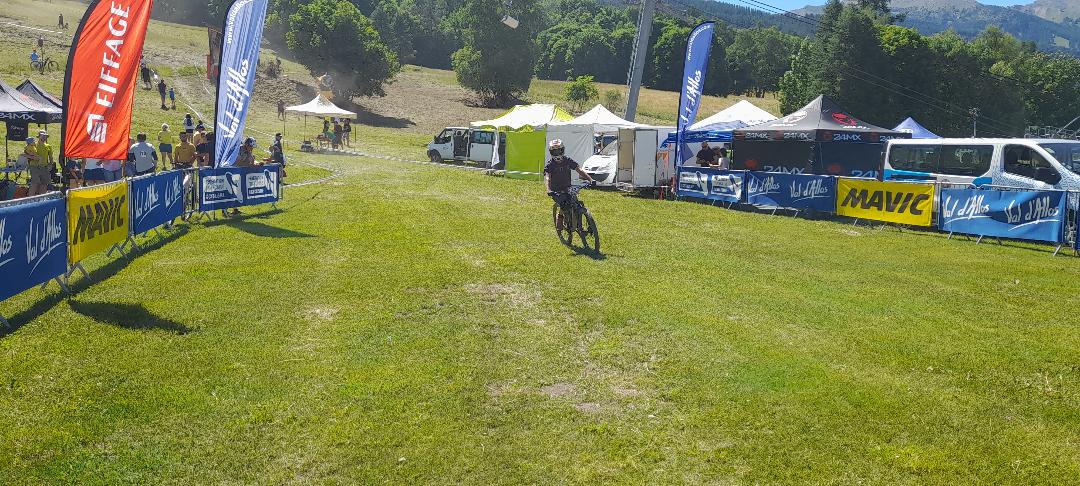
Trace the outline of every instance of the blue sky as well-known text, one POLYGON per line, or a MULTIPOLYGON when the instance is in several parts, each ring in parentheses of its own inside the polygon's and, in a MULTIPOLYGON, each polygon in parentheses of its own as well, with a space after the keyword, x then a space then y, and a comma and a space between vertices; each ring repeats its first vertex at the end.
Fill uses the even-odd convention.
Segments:
MULTIPOLYGON (((806 5, 821 5, 825 4, 827 0, 759 0, 764 3, 788 10, 798 9, 806 5)), ((981 3, 991 5, 1008 6, 1022 4, 1029 4, 1034 0, 976 0, 981 3)), ((747 5, 737 0, 722 0, 728 3, 739 5, 747 5)))

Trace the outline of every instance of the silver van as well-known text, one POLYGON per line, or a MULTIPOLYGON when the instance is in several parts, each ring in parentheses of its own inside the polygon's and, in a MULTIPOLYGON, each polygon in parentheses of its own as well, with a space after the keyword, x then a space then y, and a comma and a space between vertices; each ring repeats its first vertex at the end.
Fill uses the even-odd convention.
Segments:
POLYGON ((904 181, 947 182, 980 186, 987 184, 1035 189, 1080 190, 1080 141, 1052 139, 1000 139, 960 138, 956 139, 895 139, 889 141, 885 151, 883 179, 887 181, 904 181))

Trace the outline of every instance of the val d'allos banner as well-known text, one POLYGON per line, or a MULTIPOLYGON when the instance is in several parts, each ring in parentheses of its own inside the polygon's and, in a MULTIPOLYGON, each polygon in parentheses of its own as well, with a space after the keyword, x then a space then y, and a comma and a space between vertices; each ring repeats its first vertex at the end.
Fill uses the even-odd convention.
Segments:
POLYGON ((715 26, 715 22, 705 22, 693 29, 688 38, 684 62, 683 80, 677 124, 676 164, 681 164, 684 159, 682 153, 686 128, 692 125, 696 120, 706 76, 709 57, 715 26))
POLYGON ((835 213, 837 178, 830 176, 807 175, 780 173, 748 172, 745 202, 758 206, 797 209, 801 210, 806 209, 831 213, 835 213))
POLYGON ((837 183, 836 204, 836 214, 849 217, 917 226, 931 226, 934 200, 935 186, 931 184, 914 184, 840 178, 837 183))
POLYGON ((939 215, 940 230, 975 235, 1051 242, 1056 243, 1063 241, 1066 212, 1066 193, 1059 191, 1032 191, 1016 192, 974 189, 943 189, 941 193, 941 211, 939 215))
POLYGON ((184 214, 184 172, 177 170, 134 178, 130 181, 131 193, 131 228, 133 234, 141 234, 170 222, 184 214))
POLYGON ((280 198, 280 166, 273 164, 256 167, 237 167, 213 169, 204 169, 199 171, 199 209, 203 212, 242 206, 277 202, 280 198))
POLYGON ((680 167, 678 171, 678 195, 682 197, 692 197, 734 203, 744 202, 746 171, 733 171, 699 167, 680 167))
POLYGON ((215 167, 228 167, 234 164, 244 137, 244 127, 259 58, 259 50, 268 0, 236 0, 230 8, 226 16, 222 39, 220 72, 216 107, 215 167))
POLYGON ((72 265, 93 254, 107 250, 113 245, 121 243, 128 237, 130 226, 128 192, 128 181, 124 181, 68 191, 68 216, 69 260, 72 265))
POLYGON ((66 205, 64 199, 53 199, 45 201, 0 208, 0 301, 64 274, 67 269, 66 205))
POLYGON ((89 6, 76 31, 69 56, 64 92, 63 155, 67 157, 124 160, 127 154, 133 102, 145 36, 152 5, 152 0, 94 0, 89 6))

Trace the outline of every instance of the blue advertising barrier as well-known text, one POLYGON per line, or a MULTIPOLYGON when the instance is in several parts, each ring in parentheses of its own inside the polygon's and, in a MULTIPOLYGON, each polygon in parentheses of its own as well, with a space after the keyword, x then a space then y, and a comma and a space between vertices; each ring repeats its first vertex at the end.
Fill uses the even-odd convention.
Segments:
POLYGON ((1066 199, 1064 191, 1026 191, 1018 192, 976 189, 943 189, 940 194, 939 228, 945 232, 1058 243, 1063 242, 1066 212, 1066 199))
POLYGON ((184 214, 184 171, 175 170, 151 175, 134 178, 130 181, 131 229, 131 234, 141 234, 170 222, 184 214))
POLYGON ((759 172, 749 172, 747 177, 746 202, 753 205, 802 210, 807 209, 824 212, 835 213, 837 178, 830 176, 759 172))
POLYGON ((199 170, 199 209, 204 212, 250 205, 277 202, 280 198, 280 166, 275 163, 262 166, 250 167, 235 167, 199 170))
POLYGON ((63 275, 67 270, 67 207, 65 199, 60 198, 5 207, 0 207, 0 279, 0 301, 33 287, 63 275))
POLYGON ((677 195, 681 197, 692 197, 734 203, 745 202, 746 171, 737 171, 725 170, 702 167, 679 167, 678 175, 677 195))

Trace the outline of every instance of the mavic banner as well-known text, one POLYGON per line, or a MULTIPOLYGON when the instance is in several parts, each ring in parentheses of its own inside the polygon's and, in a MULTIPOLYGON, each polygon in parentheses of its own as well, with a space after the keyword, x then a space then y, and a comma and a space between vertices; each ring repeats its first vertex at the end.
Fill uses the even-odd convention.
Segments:
POLYGON ((1063 242, 1066 212, 1066 199, 1064 191, 1032 191, 1018 192, 972 189, 943 189, 941 193, 941 212, 939 216, 939 226, 942 231, 975 235, 1050 242, 1054 243, 1063 242))
POLYGON ((699 167, 680 167, 678 171, 678 189, 677 194, 681 197, 693 197, 735 203, 744 202, 746 177, 746 171, 733 171, 699 167))
POLYGON ((131 194, 131 230, 133 234, 141 234, 170 222, 184 214, 184 171, 175 170, 166 172, 134 178, 130 180, 131 194))
POLYGON ((836 204, 836 215, 918 226, 931 226, 935 187, 931 184, 914 184, 840 178, 837 183, 836 204))
POLYGON ((68 191, 68 213, 69 263, 74 264, 93 254, 107 250, 113 245, 121 243, 126 240, 129 234, 129 211, 128 192, 129 186, 127 181, 123 181, 68 191))
POLYGON ((748 172, 746 198, 747 203, 760 206, 796 209, 809 209, 822 212, 835 213, 837 177, 827 176, 758 172, 748 172))
POLYGON ((93 0, 76 32, 70 51, 63 96, 64 107, 63 139, 61 145, 65 157, 122 160, 126 158, 136 80, 153 0, 93 0))
POLYGON ((280 197, 280 166, 273 164, 264 166, 248 167, 236 167, 213 169, 203 169, 199 171, 199 209, 204 212, 241 206, 277 202, 280 197))
POLYGON ((215 167, 229 167, 234 164, 243 141, 244 127, 251 94, 254 86, 264 23, 268 0, 236 0, 230 8, 226 17, 223 32, 216 107, 215 167))
POLYGON ((700 104, 715 26, 715 22, 706 22, 697 26, 689 35, 684 60, 683 80, 677 124, 676 164, 681 166, 684 159, 682 153, 686 128, 695 122, 700 104))
POLYGON ((0 208, 0 283, 0 300, 4 300, 32 287, 64 274, 67 269, 66 237, 67 233, 65 225, 66 208, 64 199, 54 199, 46 201, 0 208))

